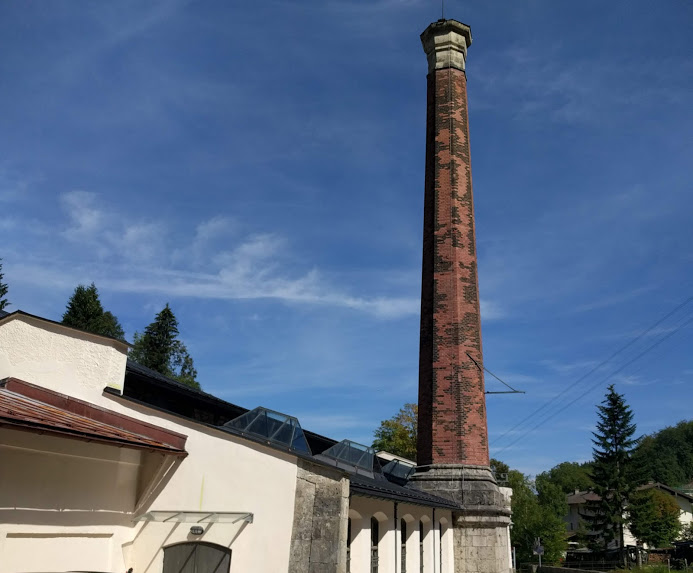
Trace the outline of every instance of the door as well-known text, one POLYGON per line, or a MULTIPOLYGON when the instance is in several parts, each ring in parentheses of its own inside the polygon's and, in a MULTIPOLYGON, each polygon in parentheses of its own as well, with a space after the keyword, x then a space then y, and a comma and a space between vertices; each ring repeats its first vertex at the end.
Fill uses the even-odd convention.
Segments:
POLYGON ((164 558, 163 573, 229 573, 230 569, 231 550, 222 546, 200 542, 192 542, 174 545, 164 549, 164 558))

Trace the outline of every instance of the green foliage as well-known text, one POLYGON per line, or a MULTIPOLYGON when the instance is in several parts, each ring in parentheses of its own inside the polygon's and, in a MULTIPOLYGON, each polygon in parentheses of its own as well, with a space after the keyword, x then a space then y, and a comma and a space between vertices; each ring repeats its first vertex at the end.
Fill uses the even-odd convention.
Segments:
POLYGON ((389 419, 381 422, 379 428, 374 432, 375 437, 372 446, 376 451, 385 451, 412 460, 416 460, 417 448, 417 436, 418 408, 417 404, 408 403, 404 405, 396 415, 389 419))
POLYGON ((490 458, 490 467, 498 483, 504 482, 508 480, 508 476, 510 469, 508 465, 503 462, 493 458, 490 458))
POLYGON ((560 491, 554 484, 545 492, 544 503, 534 491, 532 482, 521 473, 515 470, 509 470, 508 475, 509 486, 513 489, 512 502, 512 516, 513 526, 511 532, 511 542, 516 547, 518 563, 535 562, 538 558, 533 555, 532 551, 536 538, 540 538, 544 549, 544 563, 555 563, 559 561, 567 547, 565 536, 565 523, 562 519, 566 512, 565 497, 561 492, 562 502, 554 495, 560 491))
POLYGON ((593 450, 594 459, 592 478, 594 482, 593 490, 601 498, 597 501, 591 501, 587 505, 590 514, 586 516, 592 531, 599 532, 605 550, 610 541, 617 539, 623 547, 623 529, 626 519, 626 512, 632 492, 635 486, 631 471, 632 453, 637 443, 634 437, 636 427, 633 421, 633 415, 623 396, 615 392, 612 384, 598 409, 597 431, 593 433, 595 446, 593 450))
POLYGON ((2 272, 2 260, 0 257, 0 311, 4 310, 10 304, 6 298, 8 292, 8 288, 7 284, 3 283, 4 274, 2 272))
POLYGON ((133 346, 129 355, 131 360, 196 389, 200 389, 200 385, 196 380, 197 373, 194 367, 193 360, 184 344, 178 338, 179 332, 177 319, 167 303, 164 309, 156 315, 155 321, 147 326, 143 334, 135 333, 133 346))
POLYGON ((680 532, 679 539, 683 541, 693 541, 693 522, 689 522, 689 523, 683 526, 682 527, 680 532))
POLYGON ((662 483, 671 487, 677 487, 690 482, 693 478, 693 421, 683 421, 674 426, 667 427, 652 435, 645 436, 641 441, 634 455, 634 464, 639 470, 638 478, 641 483, 652 481, 662 483))
POLYGON ((678 505, 671 495, 654 488, 637 491, 632 497, 630 506, 631 532, 640 542, 645 543, 650 547, 658 548, 670 546, 673 541, 678 538, 681 528, 679 518, 680 510, 678 505))
POLYGON ((580 464, 576 462, 564 462, 557 465, 548 471, 542 473, 537 476, 537 484, 549 482, 555 485, 566 495, 573 493, 577 490, 582 491, 589 490, 593 485, 591 474, 591 463, 580 464))
POLYGON ((94 283, 89 286, 78 285, 68 302, 66 310, 62 318, 62 323, 68 326, 80 329, 97 334, 123 340, 124 332, 117 318, 110 312, 104 310, 99 298, 98 291, 94 283))

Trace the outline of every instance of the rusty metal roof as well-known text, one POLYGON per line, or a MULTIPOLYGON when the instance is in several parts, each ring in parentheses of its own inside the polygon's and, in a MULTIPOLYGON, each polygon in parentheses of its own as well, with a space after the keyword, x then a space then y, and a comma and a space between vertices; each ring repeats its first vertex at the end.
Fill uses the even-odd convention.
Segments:
MULTIPOLYGON (((4 384, 0 386, 0 425, 21 429, 39 431, 43 433, 57 434, 73 438, 110 444, 123 447, 161 451, 175 455, 187 455, 182 447, 170 444, 142 433, 137 433, 95 418, 103 418, 105 414, 110 414, 115 419, 128 419, 120 414, 99 408, 91 407, 96 415, 89 417, 90 407, 79 400, 81 413, 75 413, 68 410, 13 391, 4 384)), ((166 434, 166 430, 152 426, 152 429, 158 429, 160 434, 166 434)), ((43 393, 53 393, 42 388, 43 393)))

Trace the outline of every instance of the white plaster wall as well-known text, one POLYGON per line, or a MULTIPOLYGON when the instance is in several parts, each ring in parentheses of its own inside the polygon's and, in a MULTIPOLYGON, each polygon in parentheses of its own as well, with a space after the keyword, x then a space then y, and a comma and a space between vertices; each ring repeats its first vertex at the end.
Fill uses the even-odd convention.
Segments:
POLYGON ((676 496, 676 500, 678 504, 681 511, 679 518, 680 523, 685 526, 693 522, 693 504, 688 500, 680 496, 676 496))
POLYGON ((441 552, 438 524, 442 518, 449 524, 453 521, 450 511, 436 510, 434 517, 432 508, 422 506, 399 503, 397 509, 397 520, 394 519, 394 502, 359 496, 352 496, 350 506, 350 514, 352 518, 351 573, 370 573, 370 520, 373 515, 380 520, 379 564, 378 573, 400 573, 401 551, 400 519, 407 521, 406 564, 406 573, 419 573, 420 567, 419 522, 424 521, 424 573, 453 573, 452 529, 445 526, 442 543, 443 562, 441 570, 440 558, 441 552), (431 527, 435 516, 435 530, 431 527))
POLYGON ((15 377, 34 384, 84 400, 93 401, 108 386, 122 391, 128 350, 125 344, 92 335, 29 317, 17 315, 0 324, 0 378, 15 377))
POLYGON ((138 451, 10 430, 1 430, 0 500, 0 572, 85 570, 124 571, 131 567, 139 573, 161 573, 163 564, 163 547, 184 541, 205 541, 231 548, 233 570, 274 573, 288 569, 297 468, 294 456, 254 445, 217 430, 195 431, 193 423, 183 427, 167 419, 141 413, 136 417, 189 435, 186 448, 189 453, 146 510, 253 512, 253 524, 210 524, 202 536, 190 536, 191 523, 133 523, 133 515, 139 458, 138 451), (22 560, 28 547, 33 547, 30 561, 22 560), (60 547, 71 549, 54 559, 60 547))
POLYGON ((120 548, 131 537, 134 527, 129 513, 133 508, 141 452, 137 451, 4 428, 0 429, 0 573, 13 573, 25 571, 55 571, 78 570, 122 571, 124 565, 120 548))
MULTIPOLYGON (((131 567, 139 573, 162 571, 163 547, 192 539, 231 547, 234 570, 274 573, 288 569, 297 470, 295 457, 158 411, 103 395, 106 386, 123 389, 126 360, 126 346, 29 317, 17 316, 0 324, 0 378, 11 376, 189 436, 185 447, 189 454, 172 473, 162 489, 152 496, 148 510, 252 512, 254 524, 215 524, 208 526, 203 536, 190 537, 190 524, 132 523, 140 459, 138 451, 22 432, 4 432, 5 446, 2 452, 2 479, 10 485, 11 498, 1 497, 0 546, 13 554, 31 552, 30 569, 48 571, 87 569, 103 571, 124 571, 131 567), (56 548, 70 548, 56 561, 56 548), (111 459, 117 451, 122 459, 111 459)), ((0 560, 0 573, 30 570, 6 558, 0 560)))
POLYGON ((232 570, 274 573, 288 569, 297 473, 295 457, 241 439, 213 429, 197 430, 192 423, 182 426, 172 422, 167 416, 140 415, 140 419, 189 435, 186 447, 189 454, 148 509, 153 510, 167 510, 250 512, 254 513, 254 522, 250 524, 214 524, 207 527, 204 535, 192 537, 189 533, 191 524, 148 523, 128 549, 133 557, 125 564, 139 573, 160 573, 163 565, 163 547, 184 541, 195 540, 219 544, 232 549, 232 570))

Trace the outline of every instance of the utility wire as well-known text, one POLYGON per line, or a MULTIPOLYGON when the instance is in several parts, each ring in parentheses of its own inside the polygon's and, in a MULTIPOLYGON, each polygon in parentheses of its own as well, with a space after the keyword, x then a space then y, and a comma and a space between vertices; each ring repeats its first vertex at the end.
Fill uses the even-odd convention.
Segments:
POLYGON ((588 394, 593 390, 614 376, 622 371, 628 366, 636 361, 682 329, 693 322, 693 315, 682 324, 662 337, 650 346, 607 376, 588 388, 587 390, 545 418, 533 427, 522 434, 509 444, 496 453, 496 455, 501 453, 547 422, 552 419, 573 404, 588 394))
POLYGON ((684 301, 645 330, 636 337, 618 349, 607 358, 594 367, 585 374, 569 385, 561 392, 532 412, 505 432, 494 441, 497 442, 533 418, 564 395, 573 389, 591 375, 604 366, 620 354, 629 348, 678 311, 693 301, 693 295, 684 301))
POLYGON ((511 392, 484 392, 487 394, 514 393, 525 393, 524 391, 520 391, 515 389, 501 379, 487 368, 481 365, 467 352, 464 352, 468 357, 477 367, 481 371, 485 371, 503 384, 511 390, 511 392))

